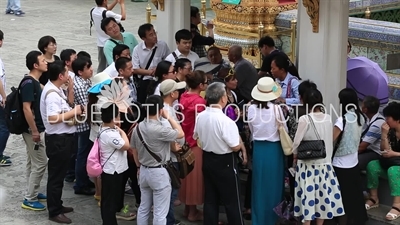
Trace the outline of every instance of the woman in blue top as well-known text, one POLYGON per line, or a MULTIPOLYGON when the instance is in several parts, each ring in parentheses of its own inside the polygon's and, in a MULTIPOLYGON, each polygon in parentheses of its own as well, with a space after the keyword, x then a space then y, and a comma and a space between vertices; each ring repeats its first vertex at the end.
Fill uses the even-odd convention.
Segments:
POLYGON ((277 83, 281 84, 282 92, 281 97, 277 99, 278 102, 287 104, 288 105, 294 105, 300 103, 300 98, 298 90, 298 87, 300 83, 300 78, 296 68, 293 65, 293 64, 287 56, 282 54, 279 54, 272 60, 271 65, 271 72, 277 83))

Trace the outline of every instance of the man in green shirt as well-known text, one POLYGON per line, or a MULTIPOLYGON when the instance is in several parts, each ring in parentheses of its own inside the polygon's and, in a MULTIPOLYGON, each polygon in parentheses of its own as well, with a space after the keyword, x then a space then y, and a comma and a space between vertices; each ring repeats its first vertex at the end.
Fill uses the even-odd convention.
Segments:
POLYGON ((128 32, 121 32, 120 28, 117 22, 114 18, 110 17, 106 17, 108 18, 103 19, 101 24, 101 28, 106 34, 110 36, 110 39, 107 40, 104 46, 103 51, 107 61, 107 65, 109 65, 113 63, 113 51, 114 47, 118 44, 124 44, 128 46, 130 50, 131 56, 135 46, 139 43, 138 42, 132 33, 128 32))

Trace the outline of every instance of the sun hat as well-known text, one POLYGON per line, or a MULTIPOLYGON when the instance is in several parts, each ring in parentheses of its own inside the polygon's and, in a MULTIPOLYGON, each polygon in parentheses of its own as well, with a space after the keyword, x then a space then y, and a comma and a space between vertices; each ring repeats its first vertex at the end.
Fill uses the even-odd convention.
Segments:
POLYGON ((264 77, 259 79, 257 84, 253 89, 251 93, 252 98, 257 101, 266 102, 274 100, 280 97, 282 93, 282 89, 280 85, 273 80, 272 78, 268 77, 264 77))
POLYGON ((100 93, 101 89, 104 85, 106 85, 110 84, 112 80, 109 75, 110 74, 104 73, 106 72, 101 72, 92 77, 91 82, 92 80, 92 86, 88 91, 88 93, 92 93, 95 94, 100 93))
POLYGON ((208 73, 212 72, 214 69, 222 65, 220 64, 211 64, 207 57, 203 57, 198 59, 197 59, 194 64, 194 70, 198 70, 202 71, 207 74, 208 73))
POLYGON ((163 81, 162 81, 160 85, 160 91, 163 96, 164 94, 164 96, 169 94, 176 90, 184 89, 186 86, 186 82, 177 82, 172 79, 167 79, 163 81))

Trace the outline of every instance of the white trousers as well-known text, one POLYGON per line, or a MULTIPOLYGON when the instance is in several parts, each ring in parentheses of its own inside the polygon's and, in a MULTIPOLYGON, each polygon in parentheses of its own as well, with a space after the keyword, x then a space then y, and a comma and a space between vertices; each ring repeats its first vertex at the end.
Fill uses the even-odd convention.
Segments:
POLYGON ((171 186, 169 174, 165 168, 146 168, 141 166, 140 170, 139 179, 139 184, 141 192, 141 202, 138 210, 137 221, 137 225, 148 225, 148 223, 151 211, 151 207, 153 206, 153 225, 165 225, 167 221, 166 219, 169 209, 170 205, 171 193, 172 187, 171 186))

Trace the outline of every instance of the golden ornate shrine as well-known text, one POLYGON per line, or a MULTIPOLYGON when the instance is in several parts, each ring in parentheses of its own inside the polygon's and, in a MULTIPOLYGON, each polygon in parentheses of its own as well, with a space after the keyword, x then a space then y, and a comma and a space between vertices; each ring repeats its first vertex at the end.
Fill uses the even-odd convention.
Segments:
MULTIPOLYGON (((282 35, 291 37, 291 52, 286 53, 291 57, 292 61, 295 61, 296 20, 292 21, 291 29, 278 29, 275 25, 275 19, 280 12, 297 9, 298 5, 297 0, 242 0, 238 5, 222 3, 222 0, 210 0, 211 9, 215 12, 215 18, 212 20, 215 26, 214 37, 216 41, 215 46, 219 47, 224 55, 226 54, 229 47, 233 45, 242 45, 244 57, 248 59, 258 68, 261 66, 262 57, 258 47, 258 42, 260 38, 266 35, 277 37, 282 35)), ((164 11, 164 0, 151 0, 158 10, 164 11)), ((149 4, 146 9, 147 21, 150 22, 157 17, 151 14, 151 8, 149 4)), ((206 0, 201 0, 201 16, 204 20, 206 13, 206 0)), ((200 31, 205 35, 204 25, 201 24, 200 31)), ((320 0, 304 0, 313 2, 320 0)))
POLYGON ((298 5, 296 0, 241 0, 240 4, 236 5, 222 3, 222 0, 211 0, 211 9, 215 12, 216 16, 213 22, 215 25, 214 37, 216 41, 215 45, 220 48, 223 52, 228 50, 231 45, 240 45, 243 49, 244 57, 252 61, 252 62, 256 67, 260 67, 262 58, 261 54, 258 48, 258 42, 260 38, 266 35, 274 37, 281 35, 286 35, 291 36, 292 43, 290 56, 294 60, 294 53, 295 49, 294 45, 296 25, 296 21, 292 21, 292 28, 287 30, 277 29, 275 25, 275 19, 280 12, 296 9, 298 5))

